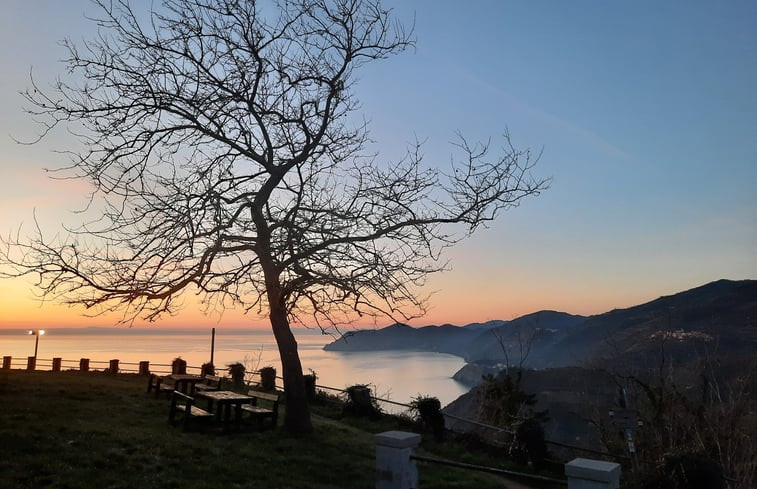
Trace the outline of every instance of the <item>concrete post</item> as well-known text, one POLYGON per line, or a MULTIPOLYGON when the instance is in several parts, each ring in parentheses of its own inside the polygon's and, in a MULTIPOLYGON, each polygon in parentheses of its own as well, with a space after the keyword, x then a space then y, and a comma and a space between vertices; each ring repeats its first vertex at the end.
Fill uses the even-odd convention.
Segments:
POLYGON ((568 489, 619 489, 620 483, 621 466, 616 463, 580 458, 576 458, 565 465, 565 474, 568 479, 568 489))
POLYGON ((418 489, 418 473, 415 461, 410 458, 416 447, 420 444, 421 438, 419 434, 397 431, 389 431, 374 435, 376 445, 376 489, 418 489))
POLYGON ((52 360, 52 371, 55 372, 60 372, 61 368, 62 358, 58 357, 54 357, 52 360))
POLYGON ((11 368, 12 357, 10 356, 5 356, 4 355, 3 360, 2 368, 7 370, 11 368))
POLYGON ((119 371, 119 360, 117 359, 111 359, 109 363, 109 373, 112 374, 117 374, 119 371))
POLYGON ((36 356, 29 356, 27 362, 27 370, 31 371, 35 370, 36 366, 36 356))
POLYGON ((87 358, 81 358, 80 361, 80 371, 83 372, 88 372, 89 370, 89 364, 90 360, 87 358))

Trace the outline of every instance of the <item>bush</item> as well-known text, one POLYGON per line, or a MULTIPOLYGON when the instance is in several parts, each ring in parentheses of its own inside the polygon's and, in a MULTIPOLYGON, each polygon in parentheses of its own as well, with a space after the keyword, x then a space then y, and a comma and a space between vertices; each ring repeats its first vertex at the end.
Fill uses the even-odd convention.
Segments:
POLYGON ((304 375, 304 379, 305 387, 306 394, 309 401, 314 401, 316 394, 316 383, 317 377, 315 372, 312 369, 310 374, 304 375))
POLYGON ((172 374, 186 374, 187 362, 180 357, 176 357, 172 362, 172 374))
POLYGON ((275 390, 276 386, 276 369, 270 365, 265 367, 261 368, 259 372, 261 380, 261 386, 264 391, 271 391, 275 390))
POLYGON ((422 423, 424 427, 432 432, 438 441, 442 441, 444 436, 445 424, 444 417, 441 411, 441 404, 438 398, 429 396, 419 396, 414 398, 410 404, 412 409, 416 411, 418 420, 422 423))
POLYGON ((235 388, 240 388, 244 387, 244 377, 246 369, 244 365, 238 362, 237 363, 229 364, 228 367, 228 372, 232 379, 232 382, 235 388))
POLYGON ((209 362, 205 363, 201 366, 201 374, 202 376, 209 375, 211 376, 215 375, 215 368, 213 364, 209 362))
POLYGON ((521 455, 517 461, 524 464, 529 461, 535 469, 542 468, 547 455, 547 450, 544 430, 541 422, 533 418, 529 418, 523 422, 517 427, 516 434, 517 450, 521 455))
POLYGON ((684 451, 665 455, 663 462, 654 473, 647 477, 643 484, 643 489, 725 489, 725 482, 721 466, 711 458, 699 452, 684 451))
POLYGON ((380 417, 381 413, 380 407, 373 399, 371 395, 371 389, 366 385, 352 385, 346 388, 347 398, 343 410, 344 415, 363 416, 367 416, 372 418, 376 418, 380 417))

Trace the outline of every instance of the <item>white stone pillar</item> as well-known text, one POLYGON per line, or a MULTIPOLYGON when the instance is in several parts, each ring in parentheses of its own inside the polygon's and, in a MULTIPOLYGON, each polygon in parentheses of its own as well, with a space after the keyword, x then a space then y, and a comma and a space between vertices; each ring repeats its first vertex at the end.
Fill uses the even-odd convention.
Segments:
POLYGON ((565 474, 568 479, 568 489, 619 489, 619 485, 621 470, 621 466, 616 463, 580 458, 576 458, 565 465, 565 474))
POLYGON ((376 447, 376 489, 418 489, 418 473, 415 461, 410 458, 416 447, 420 444, 421 438, 420 434, 398 431, 387 431, 374 436, 376 447))

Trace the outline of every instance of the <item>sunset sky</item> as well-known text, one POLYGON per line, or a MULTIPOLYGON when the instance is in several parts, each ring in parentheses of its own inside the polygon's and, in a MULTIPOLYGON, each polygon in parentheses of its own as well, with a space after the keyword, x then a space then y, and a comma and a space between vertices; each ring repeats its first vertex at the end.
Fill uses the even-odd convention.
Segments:
MULTIPOLYGON (((550 190, 525 202, 448 254, 453 269, 430 280, 428 291, 436 291, 429 314, 412 324, 466 323, 514 317, 546 308, 587 315, 630 306, 720 279, 757 279, 757 3, 752 0, 664 2, 550 1, 398 1, 386 2, 406 24, 415 21, 417 49, 363 68, 356 94, 362 101, 361 115, 371 120, 371 133, 382 156, 397 157, 414 138, 425 140, 425 161, 442 167, 448 163, 456 130, 472 140, 495 139, 508 129, 515 145, 544 152, 535 173, 554 178, 550 190)), ((82 204, 87 188, 82 183, 51 181, 42 169, 65 165, 65 157, 53 151, 76 147, 74 138, 62 131, 34 146, 18 145, 13 139, 31 140, 39 129, 23 111, 19 91, 29 85, 30 68, 39 84, 48 86, 63 69, 60 38, 89 39, 95 30, 84 14, 97 11, 87 0, 3 0, 0 11, 0 233, 31 232, 34 211, 48 236, 54 234, 62 222, 77 222, 73 211, 82 204)), ((115 317, 81 318, 81 310, 37 301, 30 280, 0 280, 0 328, 113 325, 115 317)), ((203 317, 189 297, 183 313, 155 324, 159 327, 266 327, 264 320, 230 311, 203 317)))

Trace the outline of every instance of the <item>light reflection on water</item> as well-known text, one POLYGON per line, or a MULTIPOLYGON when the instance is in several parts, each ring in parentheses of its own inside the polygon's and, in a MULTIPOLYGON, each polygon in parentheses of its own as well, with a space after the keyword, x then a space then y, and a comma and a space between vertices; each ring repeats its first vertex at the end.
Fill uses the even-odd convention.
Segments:
MULTIPOLYGON (((316 331, 300 330, 296 334, 303 366, 307 374, 310 368, 318 375, 318 384, 338 388, 356 384, 371 384, 378 396, 405 403, 420 394, 437 396, 444 406, 468 390, 450 377, 465 364, 462 358, 438 353, 393 351, 371 352, 340 352, 324 351, 321 347, 332 340, 331 336, 323 335, 316 331)), ((86 330, 51 330, 40 338, 38 356, 40 361, 54 357, 64 358, 63 368, 70 368, 81 358, 91 358, 92 368, 103 369, 108 365, 95 362, 118 359, 123 363, 135 363, 147 359, 153 364, 169 364, 174 357, 181 356, 191 366, 199 366, 210 359, 210 332, 178 332, 167 330, 108 330, 93 332, 86 330)), ((236 362, 243 362, 252 370, 272 364, 280 375, 281 369, 276 346, 271 333, 266 331, 250 332, 223 331, 219 329, 216 334, 214 360, 217 368, 236 362)), ((13 368, 25 368, 25 357, 33 354, 34 339, 21 332, 14 334, 0 334, 0 355, 14 357, 13 368)))

